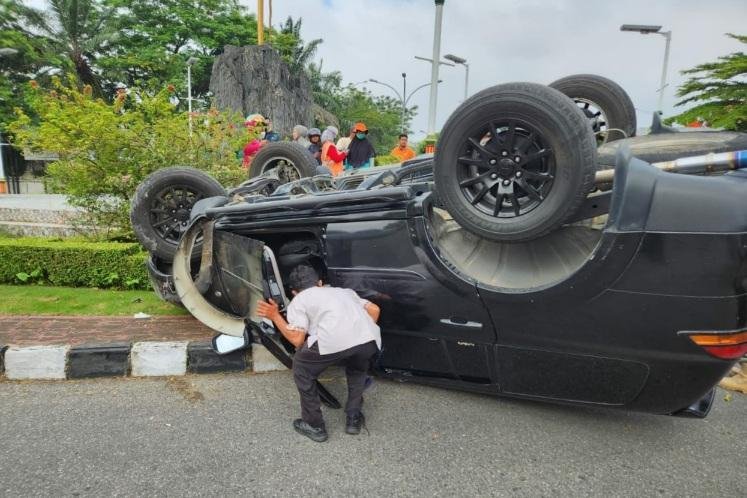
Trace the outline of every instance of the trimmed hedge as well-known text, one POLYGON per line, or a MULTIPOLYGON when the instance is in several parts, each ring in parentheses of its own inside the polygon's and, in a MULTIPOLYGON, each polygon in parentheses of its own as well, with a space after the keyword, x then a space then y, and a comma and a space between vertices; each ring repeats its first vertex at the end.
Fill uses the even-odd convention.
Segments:
POLYGON ((145 262, 147 255, 137 243, 64 241, 56 239, 30 238, 0 238, 0 283, 21 284, 25 277, 27 283, 44 283, 57 286, 110 288, 121 289, 146 289, 150 287, 145 262))

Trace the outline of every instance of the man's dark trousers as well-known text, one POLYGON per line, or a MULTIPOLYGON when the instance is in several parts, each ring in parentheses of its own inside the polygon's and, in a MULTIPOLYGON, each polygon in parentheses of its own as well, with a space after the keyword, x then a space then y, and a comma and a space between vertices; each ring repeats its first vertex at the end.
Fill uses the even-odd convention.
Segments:
POLYGON ((293 360, 293 369, 294 379, 300 395, 302 419, 313 427, 320 427, 324 425, 316 381, 325 369, 333 365, 344 365, 347 379, 348 391, 348 396, 345 410, 348 415, 355 415, 360 411, 362 403, 362 396, 370 360, 378 351, 375 340, 336 353, 320 355, 317 342, 309 348, 306 342, 295 354, 293 360))

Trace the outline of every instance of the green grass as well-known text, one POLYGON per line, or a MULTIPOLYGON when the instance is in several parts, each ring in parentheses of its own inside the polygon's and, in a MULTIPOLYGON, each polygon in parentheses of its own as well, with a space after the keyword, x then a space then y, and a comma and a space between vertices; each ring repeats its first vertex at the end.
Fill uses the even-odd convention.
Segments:
POLYGON ((85 288, 53 287, 32 285, 24 286, 0 285, 0 314, 27 315, 90 315, 113 316, 131 316, 140 311, 152 315, 185 315, 189 313, 182 308, 160 300, 151 290, 143 291, 120 291, 85 288))

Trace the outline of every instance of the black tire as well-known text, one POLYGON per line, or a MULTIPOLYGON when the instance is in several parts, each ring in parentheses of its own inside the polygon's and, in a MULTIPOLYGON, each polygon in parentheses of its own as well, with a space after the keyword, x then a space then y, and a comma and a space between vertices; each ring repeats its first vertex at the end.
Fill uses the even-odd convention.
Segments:
POLYGON ((558 90, 575 101, 590 121, 599 145, 613 141, 634 136, 636 132, 636 114, 634 106, 630 98, 623 88, 612 80, 600 76, 589 74, 580 74, 566 77, 553 82, 549 86, 558 90))
POLYGON ((468 99, 450 116, 441 133, 434 159, 434 180, 439 197, 455 220, 464 228, 481 237, 502 242, 519 242, 535 239, 557 228, 578 209, 593 185, 596 168, 596 143, 583 112, 569 99, 558 91, 545 86, 531 83, 509 83, 487 89, 468 99))
POLYGON ((251 164, 249 174, 249 179, 260 175, 273 168, 278 168, 278 175, 281 184, 302 178, 314 176, 318 165, 312 154, 300 144, 293 142, 271 142, 266 144, 258 151, 251 164))
MULTIPOLYGON (((199 199, 222 195, 225 195, 225 189, 214 179, 207 174, 197 169, 185 167, 172 167, 158 170, 146 177, 136 190, 131 206, 130 217, 134 232, 140 242, 148 251, 167 263, 172 262, 182 232, 186 229, 190 219, 191 208, 199 199)), ((199 244, 195 244, 195 253, 199 253, 199 244)))

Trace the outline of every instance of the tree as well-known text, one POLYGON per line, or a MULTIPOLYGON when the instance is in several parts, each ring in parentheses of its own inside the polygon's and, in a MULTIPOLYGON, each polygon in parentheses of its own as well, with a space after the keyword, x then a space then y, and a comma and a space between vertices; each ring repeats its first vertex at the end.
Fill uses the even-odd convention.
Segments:
MULTIPOLYGON (((682 72, 682 74, 693 75, 677 91, 677 97, 686 97, 675 105, 680 106, 693 103, 699 104, 682 113, 665 120, 670 123, 675 121, 684 124, 690 123, 698 118, 702 118, 714 127, 747 132, 747 54, 740 51, 721 57, 715 62, 704 63, 682 72)), ((726 35, 742 43, 747 43, 747 36, 740 36, 729 33, 726 35)))
POLYGON ((135 91, 121 92, 111 101, 95 97, 90 86, 81 87, 73 77, 65 85, 57 78, 53 79, 54 90, 48 91, 37 87, 31 94, 30 104, 38 122, 19 109, 16 119, 9 127, 15 138, 15 144, 20 148, 53 153, 59 157, 48 169, 49 181, 56 191, 66 194, 71 204, 83 208, 98 228, 119 232, 129 232, 129 204, 136 187, 148 174, 162 167, 186 164, 209 172, 225 185, 237 183, 247 175, 236 155, 248 138, 241 116, 211 110, 193 119, 192 134, 188 130, 187 114, 179 111, 168 101, 173 88, 166 88, 154 96, 135 91))
POLYGON ((167 84, 173 84, 180 90, 186 90, 186 61, 192 56, 198 60, 192 67, 193 94, 198 97, 204 97, 208 91, 213 57, 221 53, 226 45, 242 46, 256 44, 256 18, 235 0, 205 0, 198 2, 191 0, 104 0, 108 6, 115 8, 117 13, 116 26, 123 36, 99 62, 110 84, 123 83, 128 86, 159 90, 167 84))
POLYGON ((280 31, 272 35, 272 45, 281 55, 284 60, 290 67, 292 73, 297 74, 307 69, 318 49, 318 46, 324 41, 321 39, 315 39, 305 44, 301 36, 302 20, 300 17, 296 22, 290 15, 281 26, 280 31))

